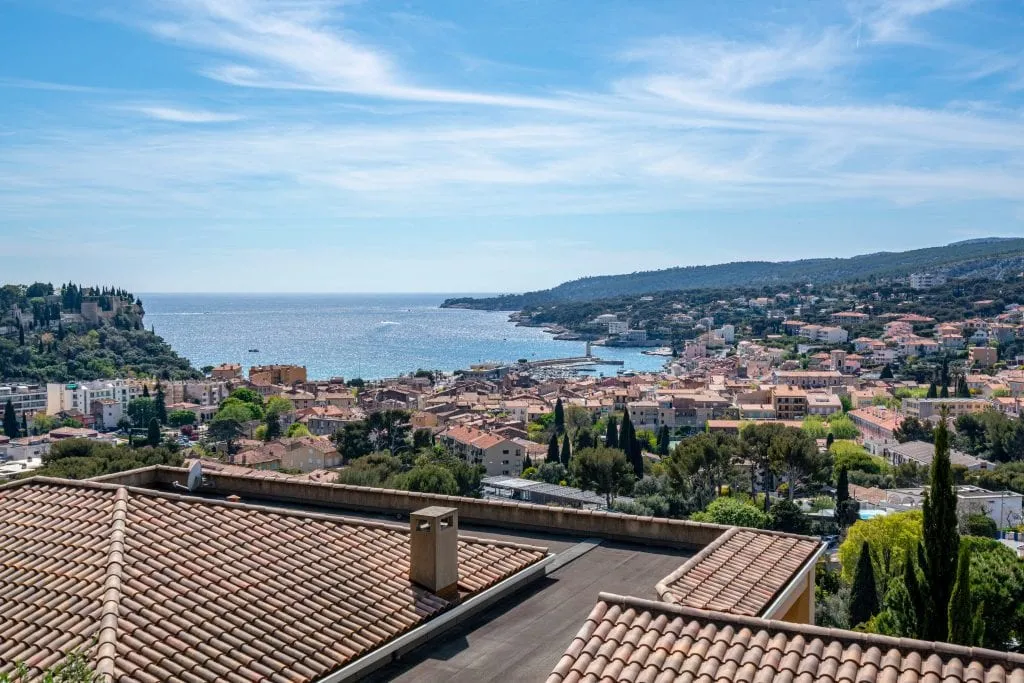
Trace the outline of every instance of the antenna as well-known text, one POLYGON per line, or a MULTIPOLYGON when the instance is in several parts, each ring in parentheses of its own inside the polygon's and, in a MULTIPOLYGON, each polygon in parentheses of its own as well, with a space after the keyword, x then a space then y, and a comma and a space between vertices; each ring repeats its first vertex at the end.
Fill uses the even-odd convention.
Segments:
POLYGON ((176 488, 188 490, 190 493, 196 491, 199 487, 205 483, 202 474, 202 470, 201 461, 197 459, 193 463, 188 469, 187 484, 183 485, 178 482, 172 482, 176 488))

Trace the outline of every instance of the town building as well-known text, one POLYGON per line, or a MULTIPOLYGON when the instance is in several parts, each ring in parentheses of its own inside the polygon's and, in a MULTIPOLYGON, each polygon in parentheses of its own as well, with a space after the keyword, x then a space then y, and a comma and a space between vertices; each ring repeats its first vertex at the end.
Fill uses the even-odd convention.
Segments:
POLYGON ((4 409, 8 400, 12 403, 15 413, 19 419, 24 415, 30 415, 36 412, 47 412, 48 391, 46 385, 20 384, 2 384, 0 388, 0 409, 4 409))
POLYGON ((988 399, 974 398, 905 398, 902 402, 902 411, 906 416, 915 417, 921 420, 929 420, 939 417, 945 409, 950 419, 954 420, 962 415, 982 412, 991 407, 991 403, 988 399))
POLYGON ((55 383, 47 383, 47 414, 52 415, 70 412, 90 413, 94 401, 108 399, 116 401, 126 409, 129 402, 142 396, 142 384, 135 380, 125 379, 109 379, 85 382, 55 383))
POLYGON ((835 371, 774 370, 772 374, 772 382, 777 385, 789 385, 805 389, 818 389, 822 388, 844 386, 848 380, 839 372, 835 371))
POLYGON ((287 365, 267 365, 263 366, 251 366, 249 372, 249 381, 255 384, 283 385, 288 386, 307 382, 307 371, 305 366, 287 365))
POLYGON ((511 440, 493 433, 466 426, 454 426, 439 434, 440 441, 454 453, 469 463, 483 465, 488 476, 517 476, 522 473, 523 447, 511 440))
POLYGON ((237 363, 223 363, 211 369, 211 377, 216 380, 225 381, 232 381, 242 379, 242 366, 237 363))
POLYGON ((775 387, 772 393, 772 404, 776 419, 781 420, 802 420, 807 414, 807 392, 795 386, 782 385, 775 387))
POLYGON ((923 272, 919 273, 914 273, 910 275, 909 282, 911 288, 917 290, 928 289, 941 286, 945 284, 947 280, 946 276, 940 273, 923 272))
POLYGON ((969 356, 969 360, 972 366, 982 368, 987 368, 995 365, 998 360, 998 348, 986 346, 984 347, 971 347, 968 352, 969 356))

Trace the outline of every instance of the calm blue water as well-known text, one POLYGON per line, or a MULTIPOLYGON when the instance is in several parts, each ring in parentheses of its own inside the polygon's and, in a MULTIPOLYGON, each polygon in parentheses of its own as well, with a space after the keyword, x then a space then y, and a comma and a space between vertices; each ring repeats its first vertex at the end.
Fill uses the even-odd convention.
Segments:
MULTIPOLYGON (((410 372, 420 368, 453 371, 481 362, 583 356, 584 343, 556 341, 539 329, 517 327, 507 321, 508 313, 443 309, 437 307, 449 294, 329 294, 235 295, 213 294, 142 294, 146 325, 151 326, 178 352, 198 367, 236 361, 246 368, 253 364, 288 363, 305 365, 311 378, 347 377, 380 378, 410 372), (258 348, 260 353, 248 353, 249 348, 258 348)), ((664 360, 641 354, 638 349, 595 348, 595 354, 603 358, 624 360, 626 370, 658 371, 664 360)), ((598 366, 605 374, 615 374, 617 366, 598 366)))

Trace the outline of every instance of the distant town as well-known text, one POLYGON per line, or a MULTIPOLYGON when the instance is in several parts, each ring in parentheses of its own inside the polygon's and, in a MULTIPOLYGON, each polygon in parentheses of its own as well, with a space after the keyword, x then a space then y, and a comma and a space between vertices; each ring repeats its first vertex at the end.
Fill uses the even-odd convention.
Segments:
MULTIPOLYGON (((588 340, 583 357, 481 364, 450 373, 421 368, 386 379, 309 377, 304 365, 224 363, 195 370, 144 328, 143 301, 115 288, 6 287, 8 306, 0 318, 4 367, 62 379, 6 381, 0 386, 4 436, 0 436, 0 477, 10 481, 140 481, 180 488, 212 486, 237 502, 238 491, 296 501, 282 486, 339 488, 309 490, 301 496, 408 495, 439 502, 459 500, 647 520, 635 533, 668 534, 655 521, 687 520, 688 530, 732 528, 725 545, 707 545, 709 563, 732 544, 758 544, 757 532, 807 540, 793 553, 821 564, 817 581, 801 562, 787 578, 815 589, 785 606, 785 620, 1007 650, 1024 641, 1024 619, 1009 618, 995 593, 1010 585, 1013 605, 1024 599, 1024 581, 1017 581, 1024 545, 1023 298, 1018 280, 951 279, 922 271, 902 280, 852 285, 778 287, 754 296, 740 291, 659 293, 590 303, 571 326, 553 322, 551 332, 588 340), (958 622, 933 631, 906 599, 939 601, 929 609, 945 611, 955 598, 946 593, 929 598, 913 581, 941 581, 915 556, 917 545, 962 538, 966 549, 979 612, 962 612, 989 625, 981 636, 958 622), (643 345, 665 360, 660 372, 595 374, 604 345, 643 345), (941 530, 923 524, 941 491, 947 492, 950 514, 941 530), (148 345, 164 360, 146 366, 132 346, 148 345), (122 369, 96 378, 104 362, 122 369), (118 349, 118 358, 103 354, 104 342, 118 349), (62 377, 78 367, 89 377, 62 377), (993 573, 973 575, 975 565, 993 573)), ((684 594, 682 568, 662 583, 664 600, 684 594)), ((544 325, 537 312, 522 311, 512 321, 544 325)), ((374 498, 359 509, 388 510, 392 504, 374 498)), ((566 315, 576 304, 546 309, 549 315, 566 315)))

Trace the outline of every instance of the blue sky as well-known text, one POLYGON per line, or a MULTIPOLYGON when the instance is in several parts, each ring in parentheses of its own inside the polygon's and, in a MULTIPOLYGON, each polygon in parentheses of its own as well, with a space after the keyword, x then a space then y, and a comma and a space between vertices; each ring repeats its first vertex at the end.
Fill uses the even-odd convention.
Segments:
POLYGON ((326 0, 0 0, 0 255, 3 281, 105 281, 143 291, 517 291, 547 287, 577 276, 749 259, 785 259, 913 248, 990 235, 1024 236, 1024 7, 1019 0, 698 1, 694 0, 458 0, 341 2, 326 0))

